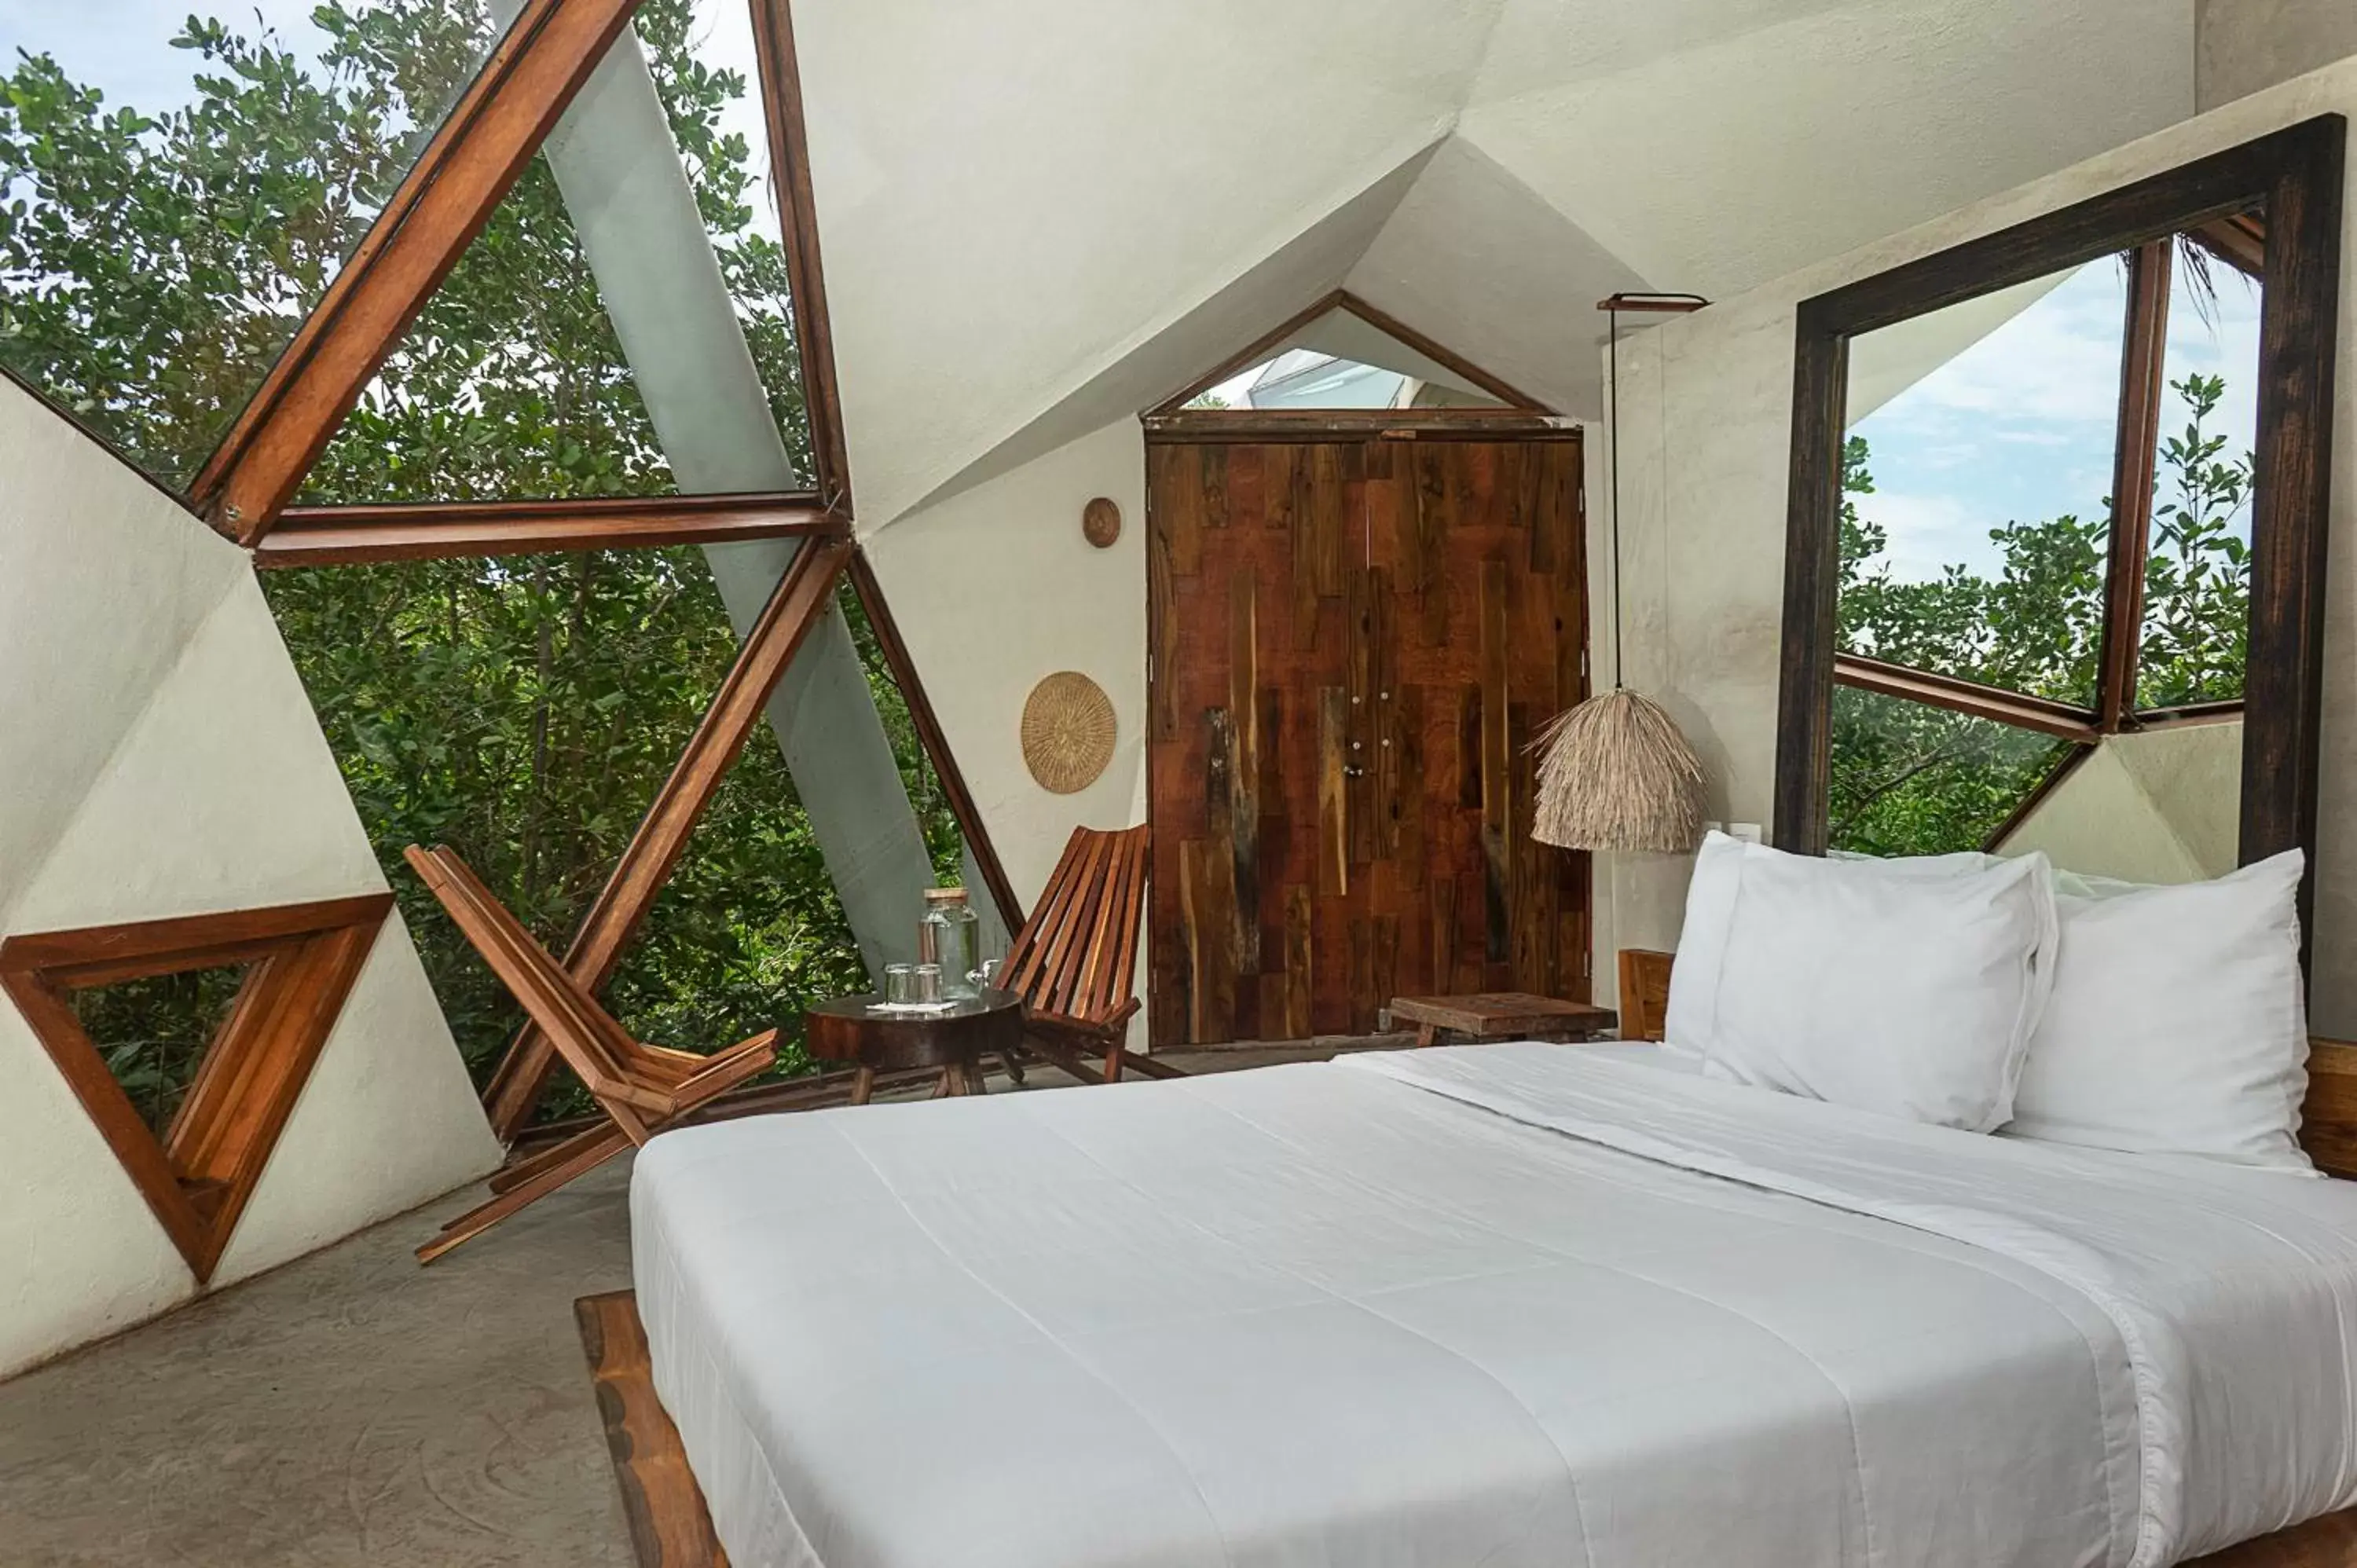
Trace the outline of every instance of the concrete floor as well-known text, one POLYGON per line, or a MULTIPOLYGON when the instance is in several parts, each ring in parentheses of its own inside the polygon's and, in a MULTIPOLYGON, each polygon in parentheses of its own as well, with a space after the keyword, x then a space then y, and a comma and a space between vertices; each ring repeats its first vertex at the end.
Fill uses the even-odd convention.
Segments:
MULTIPOLYGON (((0 1568, 153 1563, 199 1568, 632 1568, 633 1558, 571 1309, 576 1296, 628 1287, 627 1160, 616 1161, 425 1270, 409 1250, 479 1197, 471 1188, 0 1387, 0 1568)), ((1223 1050, 1172 1058, 1196 1072, 1331 1055, 1333 1042, 1318 1048, 1223 1050)), ((1028 1075, 1034 1089, 1072 1086, 1065 1075, 1045 1069, 1028 1075)))

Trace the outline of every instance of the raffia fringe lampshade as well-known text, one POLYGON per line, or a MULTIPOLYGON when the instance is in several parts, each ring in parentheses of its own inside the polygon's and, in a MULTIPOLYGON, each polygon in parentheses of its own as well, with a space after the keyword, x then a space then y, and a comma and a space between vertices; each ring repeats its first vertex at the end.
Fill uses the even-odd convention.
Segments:
POLYGON ((1536 737, 1532 748, 1541 754, 1533 835, 1540 843, 1582 850, 1684 852, 1694 848, 1701 834, 1704 775, 1698 759, 1667 714, 1652 701, 1627 688, 1614 688, 1555 716, 1536 737))
POLYGON ((1577 850, 1682 853, 1695 848, 1701 836, 1704 778, 1699 760, 1669 714, 1656 703, 1622 685, 1619 456, 1618 314, 1623 309, 1692 309, 1703 303, 1697 295, 1615 295, 1598 305, 1610 315, 1608 381, 1612 478, 1610 502, 1614 688, 1555 716, 1532 743, 1531 750, 1541 756, 1532 834, 1540 843, 1577 850))

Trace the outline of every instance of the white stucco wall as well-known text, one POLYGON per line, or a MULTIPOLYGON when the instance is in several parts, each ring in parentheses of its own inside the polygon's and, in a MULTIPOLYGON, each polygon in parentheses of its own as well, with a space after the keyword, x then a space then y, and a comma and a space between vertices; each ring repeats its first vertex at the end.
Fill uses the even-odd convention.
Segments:
POLYGON ((1567 414, 1599 412, 1595 299, 1620 287, 1732 292, 2163 125, 2193 112, 2193 0, 1209 0, 1163 7, 1032 0, 957 8, 906 0, 797 0, 794 17, 850 456, 863 532, 1015 465, 993 455, 1017 445, 1024 461, 1146 404, 1340 283, 1567 414), (1144 363, 1176 371, 1143 394, 1125 371, 1144 363), (1265 260, 1300 245, 1316 264, 1266 268, 1265 260), (1036 440, 1044 412, 1062 408, 1049 441, 1036 440))
MULTIPOLYGON (((2345 62, 2238 102, 2020 188, 1641 334, 1622 347, 1625 417, 1621 436, 1631 682, 1663 701, 1696 744, 1709 775, 1709 817, 1766 822, 1771 806, 1795 307, 1800 300, 2323 113, 2357 113, 2357 62, 2345 62)), ((2341 377, 2336 414, 2332 528, 2337 540, 2329 579, 2313 1015, 2326 1033, 2357 1027, 2357 378, 2341 377)), ((1684 857, 1598 857, 1597 939, 1599 977, 1618 946, 1674 946, 1688 864, 1684 857)), ((2343 364, 2357 364, 2357 290, 2343 286, 2340 337, 2343 364)), ((1609 635, 1609 575, 1597 573, 1598 646, 1609 635)), ((1601 510, 1592 512, 1591 560, 1606 559, 1601 510)))
MULTIPOLYGON (((1114 829, 1146 822, 1145 467, 1142 431, 1135 418, 1125 418, 907 517, 866 542, 871 560, 1017 895, 1032 907, 1075 826, 1114 829), (1085 673, 1106 692, 1117 716, 1114 755, 1100 779, 1071 796, 1049 792, 1032 779, 1020 753, 1019 726, 1024 703, 1040 678, 1064 669, 1085 673), (1123 532, 1113 548, 1099 550, 1081 534, 1082 510, 1096 496, 1111 497, 1122 510, 1123 532)), ((1131 1048, 1146 1049, 1144 1009, 1130 1027, 1131 1048)), ((1135 994, 1146 997, 1146 946, 1141 942, 1135 994)))
MULTIPOLYGON (((350 896, 386 886, 245 557, 13 383, 0 382, 0 935, 350 896)), ((215 1287, 272 1266, 483 1174, 500 1157, 405 930, 396 918, 386 925, 213 1278, 215 1287)), ((194 1294, 194 1280, 13 1004, 0 1006, 0 1375, 137 1321, 194 1294)))
POLYGON ((871 538, 866 547, 936 711, 1018 896, 1035 900, 1073 827, 1120 828, 1145 820, 1145 456, 1140 426, 1128 417, 907 518, 871 538), (1032 779, 1022 758, 1018 731, 1024 703, 1040 678, 1060 670, 1078 670, 1105 689, 1117 716, 1114 757, 1101 779, 1075 795, 1051 794, 1032 779), (1080 532, 1082 508, 1100 494, 1116 500, 1123 513, 1122 535, 1110 550, 1092 546, 1080 532))
POLYGON ((2357 52, 2357 6, 2347 0, 2199 0, 2197 10, 2196 72, 2198 105, 2205 111, 2357 52))

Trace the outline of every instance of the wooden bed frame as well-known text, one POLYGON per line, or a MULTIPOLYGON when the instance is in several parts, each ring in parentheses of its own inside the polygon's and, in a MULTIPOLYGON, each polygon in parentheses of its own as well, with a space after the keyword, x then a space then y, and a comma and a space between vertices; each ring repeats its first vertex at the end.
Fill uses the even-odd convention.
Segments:
MULTIPOLYGON (((640 1568, 728 1568, 675 1428, 654 1394, 645 1339, 631 1292, 582 1298, 576 1315, 640 1568)), ((2357 1177, 2357 1044, 2318 1039, 2311 1045, 2309 1090, 2303 1108, 2302 1143, 2321 1169, 2336 1176, 2357 1177)), ((2357 1509, 2320 1518, 2190 1563, 2183 1568, 2357 1568, 2357 1509)), ((1628 950, 1619 955, 1625 1037, 1657 1039, 1671 966, 1669 953, 1628 950)))
MULTIPOLYGON (((649 1350, 632 1291, 582 1297, 576 1304, 576 1321, 590 1369, 640 1568, 728 1568, 728 1560, 713 1530, 702 1492, 690 1469, 676 1429, 659 1402, 651 1380, 649 1350)), ((2327 1516, 2188 1563, 2180 1568, 2357 1568, 2357 1509, 2327 1516)))

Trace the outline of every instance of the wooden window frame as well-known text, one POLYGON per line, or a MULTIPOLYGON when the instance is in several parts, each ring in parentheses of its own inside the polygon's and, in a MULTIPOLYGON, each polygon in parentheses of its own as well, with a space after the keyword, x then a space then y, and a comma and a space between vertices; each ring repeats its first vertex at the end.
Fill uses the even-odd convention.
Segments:
MULTIPOLYGON (((707 712, 582 922, 563 959, 567 971, 590 993, 601 991, 655 901, 725 776, 764 716, 770 698, 810 631, 834 604, 835 586, 856 547, 845 537, 804 542, 750 631, 707 712)), ((511 1142, 529 1121, 556 1059, 547 1036, 529 1024, 520 1032, 484 1091, 484 1104, 496 1135, 511 1142)))
POLYGON ((195 510, 227 535, 251 547, 268 532, 371 378, 517 180, 565 110, 636 11, 640 0, 526 0, 523 8, 202 469, 190 490, 195 510))
POLYGON ((201 1286, 209 1283, 393 904, 390 891, 334 900, 15 936, 0 943, 0 981, 201 1286), (77 1017, 68 998, 77 990, 234 963, 253 964, 164 1137, 152 1133, 77 1017))
POLYGON ((1442 429, 1554 413, 1557 412, 1344 288, 1328 292, 1145 412, 1141 417, 1148 435, 1200 440, 1260 440, 1267 429, 1307 432, 1297 438, 1313 440, 1394 427, 1442 429), (1318 319, 1340 309, 1458 374, 1503 405, 1401 410, 1315 410, 1187 409, 1191 400, 1280 349, 1286 341, 1318 319))
MULTIPOLYGON (((1824 854, 1830 796, 1832 687, 1858 670, 1835 646, 1840 490, 1848 343, 1856 336, 2107 255, 2136 250, 2264 208, 2264 272, 2253 514, 2253 561, 2239 834, 2243 864, 2295 847, 2309 853, 2302 911, 2312 897, 2326 556, 2341 253, 2345 119, 2325 114, 1802 302, 1798 311, 1772 839, 1789 851, 1824 854)), ((2132 691, 2086 717, 2098 732, 2135 723, 2132 691)), ((2127 628, 2126 595, 2107 592, 2107 629, 2127 628)), ((2123 377, 2157 376, 2157 347, 2146 361, 2130 357, 2123 377)), ((1945 706, 2018 721, 1951 701, 1945 706)))
MULTIPOLYGON (((740 753, 795 650, 848 571, 985 882, 1011 929, 1022 924, 1023 911, 873 572, 854 543, 853 490, 828 313, 790 0, 748 0, 815 472, 813 490, 760 494, 471 501, 296 507, 291 498, 368 383, 486 223, 638 7, 640 0, 529 0, 190 486, 179 496, 100 438, 140 478, 249 550, 259 570, 802 537, 806 541, 737 655, 711 706, 567 950, 567 966, 594 991, 608 978, 663 886, 727 768, 740 753)), ((484 1098, 500 1137, 511 1139, 532 1114, 552 1064, 546 1042, 528 1029, 511 1045, 484 1098)), ((216 1253, 156 1176, 169 1165, 154 1151, 123 1157, 145 1165, 155 1208, 202 1279, 216 1253)), ((1422 348, 1426 340, 1394 323, 1384 328, 1422 348)))
POLYGON ((777 537, 813 531, 800 514, 813 509, 850 522, 851 486, 820 256, 817 220, 788 0, 745 0, 750 14, 815 471, 810 491, 757 498, 775 508, 765 519, 741 515, 724 524, 710 517, 756 499, 707 495, 562 501, 536 499, 295 508, 291 498, 366 386, 508 193, 597 63, 636 12, 640 0, 530 0, 193 483, 184 504, 274 566, 777 537), (261 552, 281 524, 309 537, 305 543, 261 552), (657 536, 652 526, 668 510, 680 514, 681 527, 657 536))
POLYGON ((402 560, 482 557, 590 550, 636 549, 781 537, 846 537, 849 521, 820 506, 813 494, 783 493, 679 498, 619 498, 538 502, 423 503, 288 509, 253 549, 253 563, 259 569, 370 564, 402 560))

